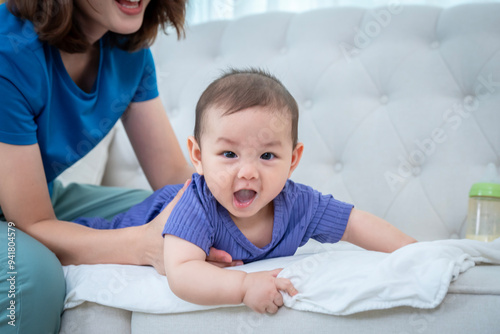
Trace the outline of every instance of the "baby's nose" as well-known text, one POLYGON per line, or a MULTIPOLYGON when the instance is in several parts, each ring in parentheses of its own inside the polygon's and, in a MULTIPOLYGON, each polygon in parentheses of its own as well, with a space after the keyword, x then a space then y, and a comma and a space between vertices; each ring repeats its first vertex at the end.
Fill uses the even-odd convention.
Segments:
POLYGON ((248 162, 246 163, 242 163, 242 164, 238 172, 238 178, 249 179, 257 178, 258 176, 258 172, 256 167, 254 163, 248 162))

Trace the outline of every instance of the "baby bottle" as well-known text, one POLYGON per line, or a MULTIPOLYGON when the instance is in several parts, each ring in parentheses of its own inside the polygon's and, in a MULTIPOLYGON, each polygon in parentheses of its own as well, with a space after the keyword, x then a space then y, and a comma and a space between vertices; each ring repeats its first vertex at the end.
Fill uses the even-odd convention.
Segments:
POLYGON ((467 221, 467 225, 466 238, 476 240, 488 242, 500 237, 500 183, 495 164, 488 164, 488 174, 487 178, 488 182, 482 182, 473 184, 469 193, 469 201, 467 221))

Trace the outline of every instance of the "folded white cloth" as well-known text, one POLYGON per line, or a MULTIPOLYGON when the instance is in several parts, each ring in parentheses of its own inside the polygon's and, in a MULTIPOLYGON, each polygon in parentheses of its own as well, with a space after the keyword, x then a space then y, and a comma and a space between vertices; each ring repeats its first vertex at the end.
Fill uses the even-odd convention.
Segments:
POLYGON ((287 266, 279 275, 290 279, 300 293, 293 297, 284 294, 285 306, 295 309, 337 315, 346 315, 369 310, 390 308, 400 306, 409 306, 417 308, 434 308, 440 304, 448 291, 450 283, 458 278, 459 274, 464 272, 478 263, 500 264, 500 238, 493 242, 487 243, 470 240, 447 240, 415 243, 402 248, 390 254, 364 251, 334 251, 318 253, 287 266))
MULTIPOLYGON (((314 254, 304 253, 290 257, 265 260, 230 269, 251 272, 284 268, 279 276, 289 278, 300 293, 293 297, 284 294, 284 305, 293 309, 339 315, 345 315, 370 310, 404 306, 420 308, 434 308, 441 303, 447 292, 450 284, 460 274, 478 263, 500 264, 500 238, 495 241, 488 243, 470 240, 446 240, 416 243, 402 248, 390 254, 354 249, 341 244, 317 246, 314 254)), ((127 265, 73 265, 64 267, 67 286, 65 308, 73 308, 87 301, 117 308, 148 313, 175 313, 201 310, 227 306, 202 306, 189 303, 178 298, 170 291, 166 278, 156 273, 153 268, 127 265)))

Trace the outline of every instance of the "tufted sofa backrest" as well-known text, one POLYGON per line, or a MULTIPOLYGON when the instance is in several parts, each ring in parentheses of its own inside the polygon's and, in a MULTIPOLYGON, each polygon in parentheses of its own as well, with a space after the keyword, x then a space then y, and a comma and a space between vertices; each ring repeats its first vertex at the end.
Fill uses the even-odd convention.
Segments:
MULTIPOLYGON (((500 164, 500 4, 471 4, 446 9, 424 6, 390 6, 371 9, 339 7, 297 14, 278 12, 247 17, 233 21, 220 21, 187 28, 185 40, 177 41, 175 34, 159 37, 153 48, 161 97, 185 154, 186 138, 193 132, 195 104, 205 87, 226 68, 256 66, 267 69, 280 78, 297 100, 300 109, 299 140, 305 144, 304 157, 292 178, 384 218, 419 240, 429 240, 463 237, 467 210, 468 192, 471 185, 480 180, 488 163, 500 164)), ((112 146, 104 183, 112 185, 147 186, 123 132, 119 130, 112 146)))

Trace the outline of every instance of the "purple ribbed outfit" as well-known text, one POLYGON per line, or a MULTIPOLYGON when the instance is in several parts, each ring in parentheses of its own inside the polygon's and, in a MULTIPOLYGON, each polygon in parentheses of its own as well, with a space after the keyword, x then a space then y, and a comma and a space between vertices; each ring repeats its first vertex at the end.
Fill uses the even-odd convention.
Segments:
MULTIPOLYGON (((283 190, 274 200, 274 221, 272 239, 270 243, 262 248, 255 246, 244 236, 231 219, 228 211, 217 202, 207 187, 203 176, 194 173, 191 183, 172 212, 164 228, 163 234, 172 234, 188 241, 198 246, 208 254, 211 246, 226 251, 235 259, 239 259, 246 263, 267 258, 293 255, 299 246, 303 245, 311 238, 323 243, 334 243, 339 241, 343 236, 353 205, 336 200, 330 195, 323 195, 310 187, 288 180, 283 190)), ((154 218, 175 196, 181 185, 163 187, 143 202, 131 208, 128 212, 118 215, 110 222, 100 218, 80 219, 75 222, 97 228, 118 228, 145 224, 154 218)))

